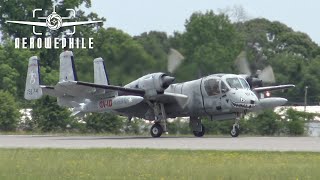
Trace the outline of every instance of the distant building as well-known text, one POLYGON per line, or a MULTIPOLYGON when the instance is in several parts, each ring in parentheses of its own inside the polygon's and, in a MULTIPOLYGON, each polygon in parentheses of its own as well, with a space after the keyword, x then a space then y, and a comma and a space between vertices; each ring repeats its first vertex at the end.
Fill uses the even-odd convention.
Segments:
MULTIPOLYGON (((320 106, 306 106, 306 110, 305 112, 319 114, 319 115, 315 116, 313 120, 313 121, 305 123, 305 127, 308 135, 311 136, 316 137, 320 137, 320 110, 320 106)), ((280 115, 284 114, 284 113, 287 109, 291 108, 297 111, 304 112, 305 109, 305 106, 284 106, 280 107, 276 107, 274 111, 280 115)))

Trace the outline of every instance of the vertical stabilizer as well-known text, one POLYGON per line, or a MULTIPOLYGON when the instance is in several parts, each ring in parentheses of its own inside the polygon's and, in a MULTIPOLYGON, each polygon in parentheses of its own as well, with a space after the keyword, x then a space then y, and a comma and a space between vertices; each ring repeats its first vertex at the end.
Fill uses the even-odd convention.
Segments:
POLYGON ((39 99, 42 95, 42 90, 40 86, 40 70, 38 62, 38 57, 36 56, 34 56, 29 59, 27 75, 26 80, 26 84, 25 89, 24 98, 28 100, 37 99, 39 99))
POLYGON ((75 68, 73 53, 70 51, 65 51, 60 54, 60 73, 59 80, 60 82, 65 81, 76 81, 78 80, 75 68))
POLYGON ((98 58, 94 59, 94 83, 98 84, 109 85, 109 81, 107 73, 104 62, 105 61, 101 58, 98 58))

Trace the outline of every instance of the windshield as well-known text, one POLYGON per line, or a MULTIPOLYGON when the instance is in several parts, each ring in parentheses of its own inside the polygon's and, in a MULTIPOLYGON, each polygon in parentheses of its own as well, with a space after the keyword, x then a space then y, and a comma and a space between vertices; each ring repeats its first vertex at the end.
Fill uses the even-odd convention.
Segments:
POLYGON ((222 81, 221 82, 221 92, 224 93, 228 92, 229 90, 226 84, 222 81))
POLYGON ((243 89, 243 87, 240 82, 238 78, 227 78, 226 80, 228 84, 231 88, 239 89, 243 89))
POLYGON ((242 78, 239 78, 243 87, 247 89, 250 89, 250 87, 247 82, 247 81, 242 78))

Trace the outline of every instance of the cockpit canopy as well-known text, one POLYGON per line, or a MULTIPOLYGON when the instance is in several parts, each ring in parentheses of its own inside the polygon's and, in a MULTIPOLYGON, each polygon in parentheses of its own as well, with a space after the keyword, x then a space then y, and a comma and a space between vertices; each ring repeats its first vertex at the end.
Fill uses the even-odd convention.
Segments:
POLYGON ((204 81, 204 88, 208 96, 212 96, 217 95, 221 93, 225 93, 229 91, 229 89, 250 89, 250 87, 246 80, 243 78, 239 76, 235 75, 226 75, 222 76, 214 75, 212 76, 208 76, 204 81))
POLYGON ((232 88, 237 89, 250 89, 250 87, 247 82, 246 80, 241 77, 233 77, 231 78, 226 78, 226 81, 228 85, 232 88))

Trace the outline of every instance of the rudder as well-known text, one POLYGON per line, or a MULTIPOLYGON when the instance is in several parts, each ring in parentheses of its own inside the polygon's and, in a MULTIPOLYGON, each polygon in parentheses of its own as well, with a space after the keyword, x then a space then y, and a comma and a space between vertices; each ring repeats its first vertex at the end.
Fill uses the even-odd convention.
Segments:
POLYGON ((26 84, 25 89, 24 98, 28 100, 39 99, 42 95, 42 90, 40 86, 40 70, 38 62, 38 57, 36 56, 34 56, 29 59, 27 75, 26 80, 26 84))
POLYGON ((109 81, 107 73, 104 62, 104 61, 101 57, 99 58, 94 59, 94 83, 99 84, 105 85, 109 85, 109 81))
POLYGON ((78 80, 75 68, 74 59, 72 51, 65 51, 60 54, 60 69, 59 82, 66 81, 76 81, 78 80))

